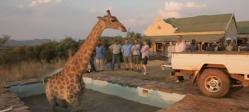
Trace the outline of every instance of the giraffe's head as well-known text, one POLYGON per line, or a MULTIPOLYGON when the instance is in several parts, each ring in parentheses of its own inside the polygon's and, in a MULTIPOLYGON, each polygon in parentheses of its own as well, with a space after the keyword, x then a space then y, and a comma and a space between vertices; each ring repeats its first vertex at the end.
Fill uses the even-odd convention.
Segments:
POLYGON ((112 16, 110 10, 107 10, 107 15, 103 17, 98 17, 100 22, 104 22, 103 23, 105 26, 105 28, 110 28, 119 30, 123 32, 126 32, 127 31, 124 25, 121 23, 119 21, 115 16, 112 16))

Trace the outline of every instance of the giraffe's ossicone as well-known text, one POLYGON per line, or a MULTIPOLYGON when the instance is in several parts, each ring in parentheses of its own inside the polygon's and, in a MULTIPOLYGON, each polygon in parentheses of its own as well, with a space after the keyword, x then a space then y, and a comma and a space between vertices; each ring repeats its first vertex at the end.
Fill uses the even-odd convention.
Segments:
POLYGON ((59 101, 65 102, 65 103, 67 107, 71 107, 75 112, 79 112, 82 110, 81 105, 81 100, 82 102, 81 95, 83 94, 84 88, 84 83, 82 79, 82 75, 87 71, 87 65, 91 55, 92 55, 94 49, 95 49, 98 40, 103 31, 108 28, 119 30, 125 33, 126 29, 121 22, 114 16, 113 17, 108 9, 107 11, 107 15, 102 17, 98 17, 98 21, 91 31, 89 35, 86 39, 84 43, 80 46, 79 50, 67 61, 63 69, 59 72, 50 77, 45 79, 44 82, 45 86, 45 90, 48 101, 52 107, 52 111, 56 111, 56 107, 60 104, 59 101))

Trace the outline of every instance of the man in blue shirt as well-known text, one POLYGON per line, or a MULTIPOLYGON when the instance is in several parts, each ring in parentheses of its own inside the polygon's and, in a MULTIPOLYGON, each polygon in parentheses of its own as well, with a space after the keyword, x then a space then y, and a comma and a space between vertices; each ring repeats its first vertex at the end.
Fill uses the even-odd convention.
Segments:
POLYGON ((189 48, 191 52, 195 52, 198 51, 198 46, 195 39, 192 39, 191 43, 190 48, 189 48))
POLYGON ((132 50, 132 45, 130 44, 129 43, 128 39, 125 39, 124 44, 123 44, 121 49, 123 57, 123 58, 125 65, 125 69, 128 70, 129 70, 129 67, 131 71, 132 69, 132 55, 131 48, 132 50))
POLYGON ((98 44, 96 48, 96 60, 95 58, 96 62, 96 66, 98 71, 103 71, 104 69, 104 60, 105 56, 104 58, 105 54, 105 50, 104 46, 103 46, 101 41, 98 41, 98 44))

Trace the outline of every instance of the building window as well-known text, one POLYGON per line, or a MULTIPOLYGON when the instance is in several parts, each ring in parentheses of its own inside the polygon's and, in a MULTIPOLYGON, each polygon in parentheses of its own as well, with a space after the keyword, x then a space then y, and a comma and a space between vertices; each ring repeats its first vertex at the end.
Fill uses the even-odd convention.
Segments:
POLYGON ((161 26, 157 26, 157 29, 160 30, 161 30, 161 26))

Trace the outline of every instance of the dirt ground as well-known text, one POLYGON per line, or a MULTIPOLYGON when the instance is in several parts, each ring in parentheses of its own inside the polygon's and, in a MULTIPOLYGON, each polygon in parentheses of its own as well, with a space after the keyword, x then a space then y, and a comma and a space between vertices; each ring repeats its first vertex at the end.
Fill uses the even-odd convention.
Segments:
POLYGON ((185 98, 178 102, 166 109, 163 109, 157 112, 249 112, 249 102, 242 101, 238 100, 230 99, 220 99, 210 98, 202 96, 187 95, 185 98))

